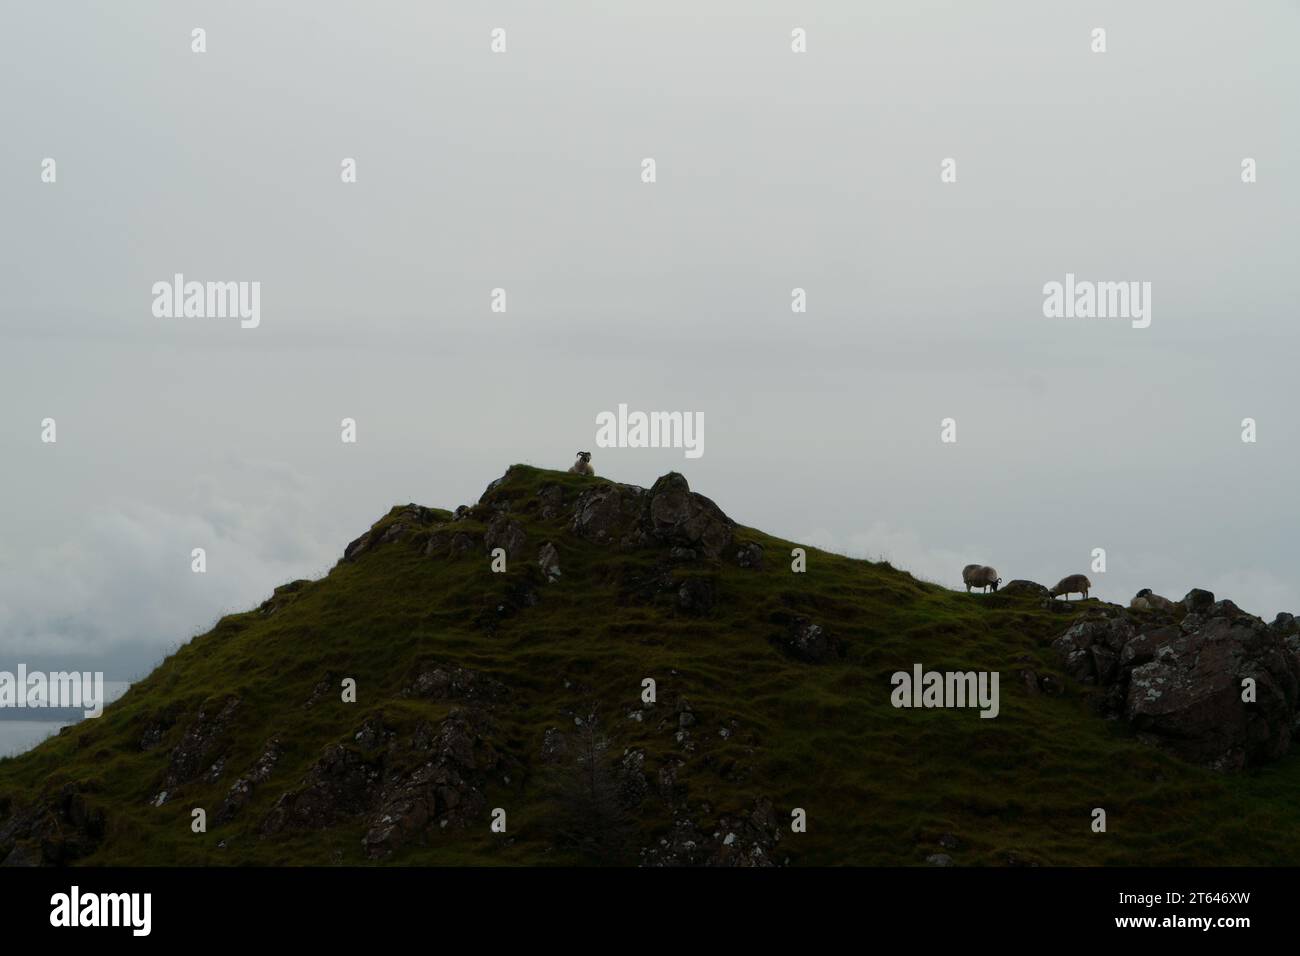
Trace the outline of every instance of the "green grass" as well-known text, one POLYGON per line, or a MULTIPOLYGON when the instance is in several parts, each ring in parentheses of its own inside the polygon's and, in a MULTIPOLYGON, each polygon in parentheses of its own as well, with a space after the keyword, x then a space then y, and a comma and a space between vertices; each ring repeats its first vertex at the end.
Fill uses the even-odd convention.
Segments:
MULTIPOLYGON (((628 599, 624 581, 652 571, 664 552, 595 546, 570 534, 566 518, 545 522, 529 504, 545 483, 564 485, 566 501, 599 480, 517 466, 499 489, 528 533, 528 558, 495 575, 479 550, 455 560, 423 556, 423 531, 380 546, 314 582, 277 593, 278 609, 230 615, 177 651, 96 720, 85 721, 17 758, 0 761, 0 822, 35 798, 75 781, 107 817, 107 834, 87 864, 248 864, 363 863, 361 821, 322 832, 259 838, 256 827, 281 793, 296 786, 327 744, 347 741, 371 713, 400 729, 444 717, 452 704, 398 697, 423 661, 445 662, 479 670, 511 688, 510 701, 496 708, 494 746, 523 763, 524 773, 488 786, 488 805, 509 811, 509 841, 480 828, 434 831, 425 846, 408 846, 389 861, 398 864, 556 864, 576 861, 551 846, 538 754, 546 727, 572 725, 571 714, 595 700, 619 747, 644 747, 651 779, 665 758, 686 756, 679 778, 704 832, 720 814, 745 812, 758 796, 770 797, 782 818, 795 806, 807 810, 808 831, 783 837, 776 858, 802 865, 923 863, 946 831, 962 841, 950 855, 961 865, 1003 865, 1011 854, 1041 864, 1096 865, 1293 864, 1300 859, 1300 757, 1237 776, 1224 776, 1186 764, 1134 740, 1123 726, 1092 715, 1085 690, 1064 678, 1048 645, 1070 621, 1027 598, 959 593, 921 582, 889 566, 808 549, 808 573, 790 572, 790 543, 744 528, 738 537, 765 547, 762 571, 704 562, 673 572, 714 577, 718 604, 709 617, 685 617, 668 604, 628 599), (976 710, 895 710, 889 704, 890 674, 919 662, 928 668, 1000 671, 1001 716, 981 720, 976 710), (240 696, 221 780, 187 784, 162 808, 149 805, 188 720, 203 703, 240 696), (198 836, 190 831, 191 807, 215 813, 232 781, 254 763, 272 734, 281 737, 283 756, 237 820, 198 836), (819 666, 792 660, 773 645, 781 616, 806 615, 846 642, 845 659, 819 666), (563 576, 556 584, 534 584, 541 600, 487 630, 474 620, 522 580, 538 581, 533 554, 548 538, 558 547, 563 576), (685 754, 659 720, 681 693, 699 718, 696 753, 685 754), (310 710, 303 705, 326 674, 357 679, 359 703, 342 704, 335 688, 310 710), (1056 677, 1067 689, 1059 698, 1029 694, 1018 674, 1025 667, 1056 677), (630 721, 645 676, 657 680, 659 707, 644 723, 630 721), (166 712, 179 716, 158 748, 139 751, 143 728, 166 712), (1108 833, 1091 832, 1092 808, 1107 809, 1108 833)), ((672 822, 653 796, 637 816, 639 845, 650 845, 672 822)), ((481 534, 484 525, 468 519, 455 528, 481 534)))

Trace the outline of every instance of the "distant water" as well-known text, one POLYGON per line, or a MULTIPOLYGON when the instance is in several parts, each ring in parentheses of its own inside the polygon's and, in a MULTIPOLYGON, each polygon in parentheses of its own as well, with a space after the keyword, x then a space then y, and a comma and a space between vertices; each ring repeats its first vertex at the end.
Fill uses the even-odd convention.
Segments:
POLYGON ((68 724, 62 722, 2 720, 0 724, 0 757, 18 755, 32 748, 68 724))
MULTIPOLYGON (((15 756, 31 749, 66 726, 76 722, 65 719, 47 720, 14 719, 15 714, 29 715, 40 714, 39 710, 16 711, 9 709, 0 714, 0 757, 15 756)), ((131 685, 127 682, 105 681, 104 694, 107 703, 119 698, 131 685)))

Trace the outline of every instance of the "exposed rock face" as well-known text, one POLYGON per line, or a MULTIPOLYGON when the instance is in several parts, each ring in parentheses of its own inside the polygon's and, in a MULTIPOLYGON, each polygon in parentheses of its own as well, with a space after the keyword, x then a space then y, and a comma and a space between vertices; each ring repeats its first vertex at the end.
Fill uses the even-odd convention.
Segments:
POLYGON ((1188 613, 1202 613, 1206 611, 1214 604, 1215 600, 1213 593, 1199 588, 1195 588, 1187 593, 1182 602, 1188 613))
POLYGON ((1000 587, 1000 593, 1004 595, 1024 595, 1042 598, 1050 598, 1050 590, 1045 586, 1032 581, 1021 579, 1016 579, 1000 587))
POLYGON ((240 704, 239 697, 231 696, 221 701, 205 705, 187 727, 183 738, 170 754, 169 765, 161 783, 162 789, 169 791, 196 778, 219 757, 227 733, 240 704))
POLYGON ((553 543, 545 542, 539 550, 538 559, 538 565, 548 582, 554 582, 562 576, 559 564, 559 554, 553 543))
POLYGON ((442 700, 454 699, 475 702, 498 702, 504 700, 508 694, 506 687, 499 682, 477 671, 457 666, 433 666, 422 667, 413 682, 403 690, 402 696, 442 700))
POLYGON ((353 562, 370 547, 371 538, 369 532, 366 532, 348 544, 345 549, 343 557, 343 561, 348 562, 353 562))
POLYGON ((1098 702, 1103 714, 1124 718, 1141 736, 1193 762, 1223 770, 1237 770, 1276 759, 1289 751, 1300 715, 1300 656, 1282 626, 1267 625, 1227 601, 1215 602, 1211 593, 1197 589, 1189 593, 1182 604, 1201 611, 1186 614, 1180 621, 1152 606, 1139 616, 1113 607, 1098 611, 1073 625, 1053 643, 1071 677, 1107 689, 1098 702), (1254 700, 1243 700, 1244 680, 1254 681, 1254 700))
POLYGON ((641 851, 642 864, 649 866, 692 866, 765 867, 777 865, 776 850, 782 836, 782 829, 770 799, 760 796, 749 811, 736 814, 722 814, 706 836, 688 816, 679 816, 668 834, 660 838, 658 843, 641 851))
POLYGON ((646 532, 656 540, 674 545, 699 549, 710 558, 718 558, 732 542, 734 524, 713 501, 702 495, 691 492, 684 476, 674 472, 659 478, 649 492, 649 503, 644 523, 646 532))
POLYGON ((233 819, 251 799, 255 789, 269 778, 280 756, 280 739, 274 736, 265 746, 262 754, 251 770, 245 775, 236 780, 229 790, 225 799, 214 817, 214 823, 219 825, 233 819))
POLYGON ((631 531, 643 512, 645 503, 645 490, 635 486, 609 483, 599 485, 581 494, 575 504, 571 530, 582 538, 600 543, 608 543, 618 541, 631 531))
POLYGON ((1212 618, 1202 626, 1159 646, 1152 661, 1132 668, 1124 714, 1138 731, 1153 734, 1188 759, 1231 771, 1277 759, 1290 750, 1300 696, 1300 664, 1286 646, 1257 619, 1224 616, 1212 618), (1243 679, 1255 681, 1255 702, 1243 702, 1243 679))
POLYGON ((485 549, 489 553, 498 547, 504 549, 509 560, 513 561, 523 557, 527 536, 521 525, 504 514, 498 514, 489 524, 484 536, 485 549))
POLYGON ((467 826, 486 817, 487 806, 483 788, 487 774, 502 765, 502 759, 480 734, 481 720, 475 713, 454 710, 435 732, 423 724, 414 735, 413 748, 426 756, 425 762, 411 773, 388 773, 362 843, 369 858, 379 859, 420 837, 436 822, 438 828, 467 826))
POLYGON ((542 518, 548 520, 558 517, 563 511, 563 490, 561 486, 552 484, 544 487, 538 492, 538 496, 540 508, 539 513, 542 518))
POLYGON ((264 615, 269 616, 291 604, 310 586, 311 582, 304 579, 299 579, 274 589, 273 595, 259 606, 258 611, 264 615))
POLYGON ((484 820, 487 808, 483 789, 490 772, 514 769, 511 761, 499 754, 485 738, 486 718, 481 710, 455 709, 436 727, 424 721, 408 736, 400 735, 377 718, 369 719, 354 736, 352 745, 340 743, 328 747, 295 789, 282 794, 259 828, 264 836, 286 831, 323 829, 361 816, 367 828, 362 844, 368 857, 380 860, 403 846, 448 826, 461 827, 484 820))
POLYGON ((691 491, 685 478, 677 473, 670 473, 657 480, 649 491, 638 487, 611 483, 599 485, 583 493, 575 503, 572 530, 582 538, 602 543, 617 542, 627 547, 658 543, 681 549, 698 552, 717 560, 734 542, 734 523, 707 497, 691 491))
POLYGON ((437 522, 439 514, 432 509, 416 504, 409 504, 394 509, 364 534, 348 544, 344 551, 343 562, 353 562, 366 553, 381 545, 390 543, 400 539, 412 532, 426 527, 437 522))
POLYGON ((372 801, 372 788, 380 779, 381 769, 358 752, 339 743, 327 748, 312 767, 297 789, 283 794, 260 826, 262 834, 267 835, 289 830, 316 830, 325 828, 366 811, 372 801))
POLYGON ((784 632, 773 641, 792 657, 811 663, 823 663, 843 656, 844 650, 842 642, 827 633, 823 627, 803 617, 797 617, 789 622, 784 632))
POLYGON ((739 567, 760 570, 763 566, 763 550, 761 546, 755 543, 749 543, 737 548, 736 559, 739 567))
POLYGON ((54 795, 33 804, 24 811, 15 814, 0 826, 0 865, 9 866, 66 865, 94 852, 106 832, 106 816, 102 810, 94 806, 87 800, 84 787, 69 782, 54 795))

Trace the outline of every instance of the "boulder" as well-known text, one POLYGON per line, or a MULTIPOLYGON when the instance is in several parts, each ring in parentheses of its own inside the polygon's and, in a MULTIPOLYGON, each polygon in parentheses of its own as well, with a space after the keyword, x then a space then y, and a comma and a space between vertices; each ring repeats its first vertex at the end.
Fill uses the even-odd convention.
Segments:
POLYGON ((541 517, 548 520, 558 517, 563 511, 563 490, 561 486, 554 484, 549 484, 539 490, 538 495, 541 517))
POLYGON ((684 476, 674 472, 658 479, 648 493, 649 499, 643 524, 647 534, 657 541, 701 550, 706 556, 717 559, 732 542, 734 524, 713 501, 702 495, 691 492, 684 476))
POLYGON ((1069 676, 1102 689, 1092 702, 1104 716, 1123 718, 1142 738, 1191 761, 1220 770, 1237 770, 1275 760, 1289 751, 1300 714, 1300 656, 1299 639, 1285 632, 1289 624, 1267 625, 1229 601, 1215 601, 1211 593, 1197 589, 1184 598, 1187 607, 1197 609, 1176 622, 1172 616, 1143 609, 1132 615, 1124 609, 1105 608, 1077 621, 1052 643, 1069 676), (1248 677, 1254 681, 1254 700, 1243 701, 1243 683, 1248 677))
POLYGON ((553 543, 545 542, 539 550, 538 559, 538 565, 548 582, 554 582, 562 576, 559 564, 559 554, 553 543))
POLYGON ((791 621, 784 634, 775 641, 785 652, 799 660, 811 663, 824 663, 843 656, 844 648, 841 642, 828 633, 822 626, 802 617, 798 617, 791 621))
POLYGON ((638 487, 613 483, 603 483, 582 493, 575 503, 571 529, 576 535, 590 541, 603 544, 619 541, 635 524, 643 511, 645 490, 638 487))
POLYGON ((717 560, 733 543, 735 525, 711 499, 690 490, 686 479, 678 473, 670 473, 657 480, 650 490, 630 485, 603 483, 583 492, 575 502, 571 530, 581 538, 599 543, 617 543, 626 547, 660 544, 669 546, 676 555, 695 553, 717 560))
POLYGON ((95 852, 107 832, 107 818, 103 810, 91 802, 91 788, 83 784, 67 783, 57 790, 43 795, 24 809, 13 813, 0 827, 0 858, 5 866, 64 866, 95 852))
POLYGON ((1236 770, 1278 759, 1290 750, 1300 696, 1300 665, 1274 633, 1253 621, 1218 617, 1191 633, 1181 634, 1160 646, 1152 659, 1131 669, 1125 701, 1125 717, 1140 733, 1152 735, 1170 749, 1189 760, 1223 770, 1236 770), (1255 681, 1255 702, 1243 702, 1243 682, 1247 677, 1255 681))
POLYGON ((234 818, 251 799, 255 789, 269 778, 281 754, 281 745, 278 737, 272 737, 263 748, 263 752, 249 772, 235 781, 232 785, 214 817, 214 823, 218 825, 223 824, 234 818))
POLYGON ((498 681, 472 669, 451 665, 426 665, 419 668, 414 679, 400 694, 405 698, 418 698, 441 701, 454 700, 477 702, 498 702, 504 700, 509 693, 506 687, 498 681))
POLYGON ((1135 629, 1126 619, 1102 619, 1080 620, 1053 642, 1052 646, 1062 658, 1066 672, 1081 683, 1106 684, 1115 676, 1113 669, 1126 644, 1135 636, 1135 629))
POLYGON ((169 763, 161 783, 161 789, 173 790, 183 784, 194 780, 219 757, 226 744, 227 738, 240 704, 240 698, 232 695, 224 699, 204 704, 188 725, 182 738, 169 755, 169 763))
POLYGON ((485 550, 490 553, 497 548, 502 548, 506 553, 507 558, 512 561, 522 558, 527 536, 521 525, 503 513, 492 518, 484 535, 485 550))
POLYGON ((1050 598, 1050 592, 1047 587, 1036 582, 1022 579, 1016 579, 999 588, 999 592, 1004 595, 1022 595, 1041 598, 1050 598))
POLYGON ((354 561, 370 547, 371 537, 369 532, 367 532, 355 539, 346 546, 342 560, 349 563, 354 561))

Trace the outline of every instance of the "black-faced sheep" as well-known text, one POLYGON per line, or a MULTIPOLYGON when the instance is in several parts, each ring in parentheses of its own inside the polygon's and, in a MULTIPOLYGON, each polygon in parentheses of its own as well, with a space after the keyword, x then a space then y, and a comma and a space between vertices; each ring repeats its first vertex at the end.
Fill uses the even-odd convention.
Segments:
POLYGON ((1001 582, 1001 579, 994 568, 975 564, 965 566, 962 573, 963 581, 968 592, 974 587, 982 587, 996 591, 1001 582))
POLYGON ((594 476, 594 470, 590 464, 591 452, 579 451, 575 463, 568 470, 569 473, 594 476))
POLYGON ((1147 587, 1138 592, 1130 602, 1130 608, 1138 610, 1156 610, 1166 612, 1176 612, 1175 602, 1154 593, 1147 587))
POLYGON ((1091 587, 1091 581, 1083 574, 1074 574, 1062 578, 1055 587, 1050 590, 1051 597, 1056 597, 1064 594, 1069 601, 1069 593, 1080 593, 1085 600, 1091 587))

